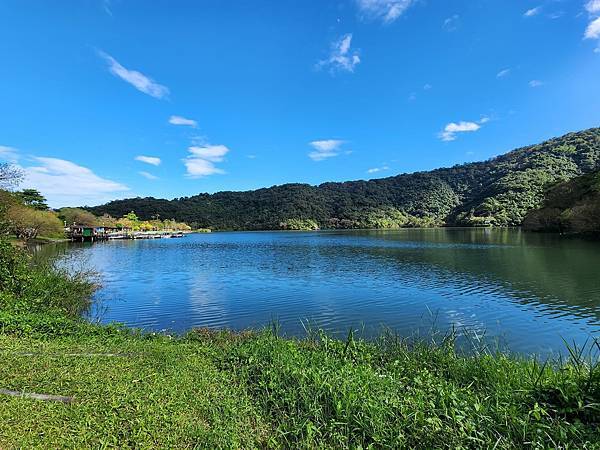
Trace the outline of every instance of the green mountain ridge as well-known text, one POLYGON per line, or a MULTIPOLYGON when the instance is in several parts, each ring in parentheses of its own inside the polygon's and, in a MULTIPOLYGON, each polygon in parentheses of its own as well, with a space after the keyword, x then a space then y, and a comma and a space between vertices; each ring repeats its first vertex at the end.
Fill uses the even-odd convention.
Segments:
POLYGON ((600 234, 600 171, 579 176, 565 182, 558 183, 550 188, 546 193, 543 207, 529 212, 523 222, 524 229, 534 231, 541 231, 584 234, 600 234))
POLYGON ((133 210, 142 219, 148 219, 157 214, 201 227, 223 230, 248 230, 330 228, 391 228, 408 226, 457 225, 520 226, 528 212, 542 206, 546 189, 551 185, 600 169, 600 128, 592 128, 548 140, 536 145, 522 147, 486 161, 462 164, 450 167, 365 181, 329 182, 316 186, 305 184, 288 184, 244 192, 227 191, 166 200, 151 197, 116 200, 103 205, 85 208, 97 215, 106 214, 119 217, 133 210))

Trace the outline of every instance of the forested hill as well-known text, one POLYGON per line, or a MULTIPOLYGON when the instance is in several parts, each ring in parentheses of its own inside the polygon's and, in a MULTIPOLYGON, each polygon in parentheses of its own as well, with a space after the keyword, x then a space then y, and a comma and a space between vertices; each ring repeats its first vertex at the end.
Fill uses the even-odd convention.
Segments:
POLYGON ((543 207, 529 212, 525 218, 523 224, 524 228, 528 230, 600 235, 600 171, 579 176, 570 180, 553 185, 546 193, 543 207))
POLYGON ((244 229, 255 230, 263 229, 342 228, 383 228, 403 226, 444 225, 520 225, 528 211, 542 206, 546 188, 552 184, 600 169, 600 128, 593 128, 549 140, 539 144, 517 149, 488 161, 464 164, 451 167, 367 181, 331 182, 315 186, 304 184, 289 184, 245 192, 221 192, 169 200, 150 198, 136 198, 115 201, 87 209, 96 214, 108 214, 119 217, 134 210, 142 220, 158 214, 163 218, 173 218, 195 226, 234 230, 244 229))

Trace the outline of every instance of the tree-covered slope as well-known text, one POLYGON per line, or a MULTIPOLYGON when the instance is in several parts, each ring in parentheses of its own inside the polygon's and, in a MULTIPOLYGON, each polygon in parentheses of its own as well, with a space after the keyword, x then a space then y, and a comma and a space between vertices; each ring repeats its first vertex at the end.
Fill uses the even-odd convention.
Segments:
POLYGON ((600 171, 576 177, 568 181, 558 183, 547 190, 543 207, 529 212, 522 223, 525 229, 536 231, 544 231, 593 234, 600 234, 600 171))
POLYGON ((314 186, 303 184, 289 184, 245 192, 221 192, 167 200, 151 198, 136 198, 115 201, 88 209, 97 215, 105 213, 119 217, 133 209, 143 220, 157 214, 202 227, 217 229, 267 229, 292 228, 297 224, 307 220, 314 221, 322 228, 388 227, 454 224, 459 225, 520 225, 528 211, 541 207, 547 186, 600 169, 600 128, 593 128, 549 140, 539 144, 517 149, 498 157, 486 161, 368 181, 332 182, 314 186))

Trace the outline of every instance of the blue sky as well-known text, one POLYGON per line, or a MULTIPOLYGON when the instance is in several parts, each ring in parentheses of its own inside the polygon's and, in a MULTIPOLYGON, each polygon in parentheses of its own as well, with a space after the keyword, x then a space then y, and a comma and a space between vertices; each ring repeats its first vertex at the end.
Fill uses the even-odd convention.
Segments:
POLYGON ((0 3, 0 94, 2 113, 0 124, 0 158, 17 163, 27 172, 23 187, 38 187, 54 206, 96 204, 112 199, 136 196, 177 197, 221 190, 245 190, 291 182, 315 183, 380 177, 486 159, 509 150, 569 132, 600 125, 600 0, 392 0, 166 1, 86 0, 62 2, 5 0, 0 3))

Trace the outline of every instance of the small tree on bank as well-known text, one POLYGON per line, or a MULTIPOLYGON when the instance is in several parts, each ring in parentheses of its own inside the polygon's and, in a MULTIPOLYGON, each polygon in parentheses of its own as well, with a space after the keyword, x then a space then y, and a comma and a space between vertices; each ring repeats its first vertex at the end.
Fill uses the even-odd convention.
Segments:
POLYGON ((25 206, 16 204, 10 207, 6 214, 11 230, 18 238, 26 240, 34 239, 41 235, 52 237, 59 237, 64 235, 63 223, 58 218, 55 213, 48 211, 41 211, 25 206))

